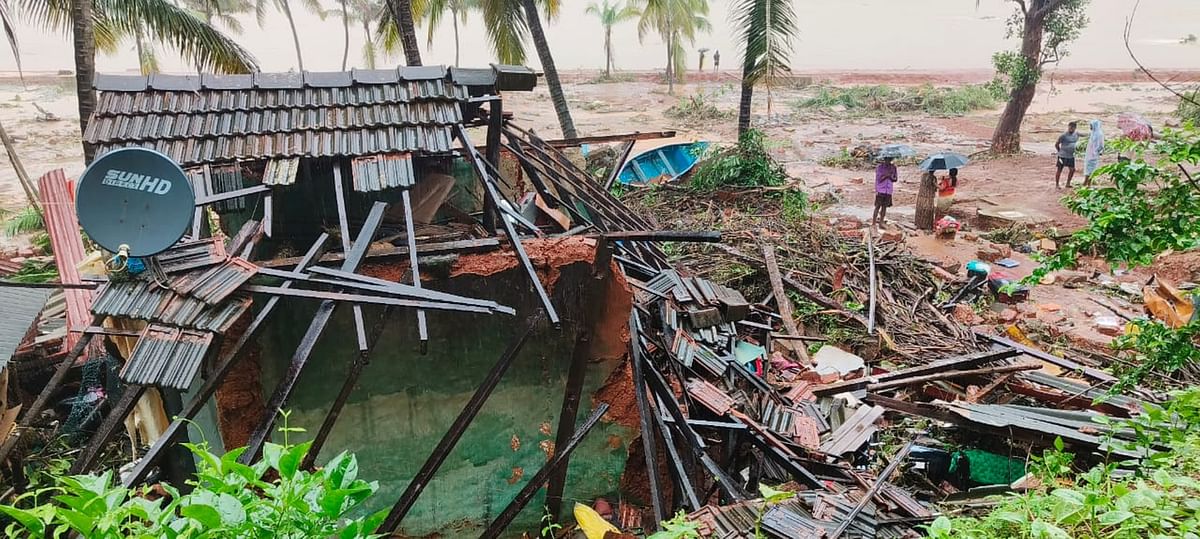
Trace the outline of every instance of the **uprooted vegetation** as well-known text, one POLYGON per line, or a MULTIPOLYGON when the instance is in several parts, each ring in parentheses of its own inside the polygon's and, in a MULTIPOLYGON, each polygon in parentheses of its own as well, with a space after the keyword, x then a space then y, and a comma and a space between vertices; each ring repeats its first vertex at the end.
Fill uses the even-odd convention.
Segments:
POLYGON ((719 97, 723 94, 724 90, 710 92, 700 91, 692 95, 681 98, 678 102, 667 109, 664 113, 666 117, 681 121, 692 125, 708 123, 731 119, 734 115, 733 111, 721 109, 715 104, 719 97))
POLYGON ((787 172, 769 153, 768 141, 761 131, 749 130, 740 137, 739 142, 735 145, 711 151, 698 165, 690 180, 690 187, 704 192, 725 187, 774 187, 783 185, 787 179, 787 172))
POLYGON ((954 87, 937 87, 928 84, 914 87, 894 87, 883 85, 863 85, 844 87, 828 86, 816 87, 814 95, 792 102, 798 112, 814 111, 870 114, 887 113, 920 112, 933 115, 951 116, 995 108, 1003 96, 998 94, 994 85, 969 85, 954 87))

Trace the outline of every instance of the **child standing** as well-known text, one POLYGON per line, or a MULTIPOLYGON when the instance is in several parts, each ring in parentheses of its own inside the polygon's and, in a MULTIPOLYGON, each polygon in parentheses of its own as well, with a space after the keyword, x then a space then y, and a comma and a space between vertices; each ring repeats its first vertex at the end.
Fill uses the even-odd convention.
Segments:
POLYGON ((885 222, 887 209, 892 205, 893 187, 898 178, 898 172, 892 157, 884 157, 877 167, 875 182, 875 197, 872 224, 876 228, 885 222))

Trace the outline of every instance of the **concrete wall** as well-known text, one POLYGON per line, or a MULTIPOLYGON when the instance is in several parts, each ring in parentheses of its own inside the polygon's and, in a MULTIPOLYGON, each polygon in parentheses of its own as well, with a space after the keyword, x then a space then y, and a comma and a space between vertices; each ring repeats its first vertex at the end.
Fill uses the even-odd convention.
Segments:
MULTIPOLYGON (((518 309, 519 316, 429 312, 430 341, 428 355, 420 355, 413 311, 397 310, 322 452, 321 463, 343 449, 357 453, 361 478, 379 481, 380 489, 368 506, 371 511, 390 508, 521 326, 522 315, 533 312, 539 304, 523 273, 512 270, 486 277, 467 275, 430 285, 440 290, 494 300, 518 309)), ((469 536, 495 517, 547 459, 552 446, 579 312, 578 297, 588 265, 576 264, 563 268, 552 295, 565 322, 561 331, 546 327, 535 333, 403 523, 403 533, 413 536, 439 534, 443 537, 469 536)), ((291 411, 290 425, 315 433, 340 388, 356 349, 352 310, 343 305, 318 344, 286 408, 291 411)), ((595 428, 572 458, 564 505, 569 512, 572 500, 591 501, 595 496, 615 496, 633 433, 625 427, 606 422, 595 428)), ((263 396, 268 399, 315 311, 316 301, 289 300, 260 338, 263 396)), ((591 395, 614 368, 616 361, 591 363, 579 416, 580 422, 591 412, 591 395)), ((526 530, 537 530, 543 506, 543 490, 510 530, 513 537, 526 530)), ((369 326, 383 310, 368 308, 365 312, 369 326)))

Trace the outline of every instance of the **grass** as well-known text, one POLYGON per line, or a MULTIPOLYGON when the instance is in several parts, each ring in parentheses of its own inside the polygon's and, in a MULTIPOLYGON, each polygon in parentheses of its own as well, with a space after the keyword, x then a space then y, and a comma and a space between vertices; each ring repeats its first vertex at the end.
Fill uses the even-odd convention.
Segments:
POLYGON ((632 82, 636 80, 636 76, 631 73, 626 73, 616 72, 609 75, 601 73, 594 77, 585 81, 585 84, 604 84, 613 83, 632 82))
POLYGON ((1194 103, 1200 103, 1200 89, 1194 89, 1189 92, 1184 92, 1184 95, 1188 97, 1191 101, 1185 100, 1180 100, 1176 112, 1181 120, 1190 121, 1200 123, 1200 107, 1194 103))
POLYGON ((928 84, 915 87, 895 87, 883 85, 860 85, 845 87, 822 86, 817 88, 813 96, 792 102, 796 111, 831 111, 839 109, 853 114, 919 112, 936 115, 951 116, 963 115, 974 111, 991 109, 997 106, 1001 96, 997 94, 995 86, 990 84, 952 87, 937 87, 928 84))

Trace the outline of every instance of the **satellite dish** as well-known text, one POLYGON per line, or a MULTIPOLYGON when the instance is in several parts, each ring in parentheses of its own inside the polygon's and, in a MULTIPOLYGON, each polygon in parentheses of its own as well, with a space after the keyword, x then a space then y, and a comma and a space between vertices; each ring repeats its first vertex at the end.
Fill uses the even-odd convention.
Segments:
POLYGON ((80 177, 77 187, 77 215, 81 226, 91 239, 108 251, 132 257, 149 257, 174 245, 190 227, 195 205, 195 196, 187 177, 178 164, 159 152, 142 148, 126 148, 109 152, 93 162, 80 177))

